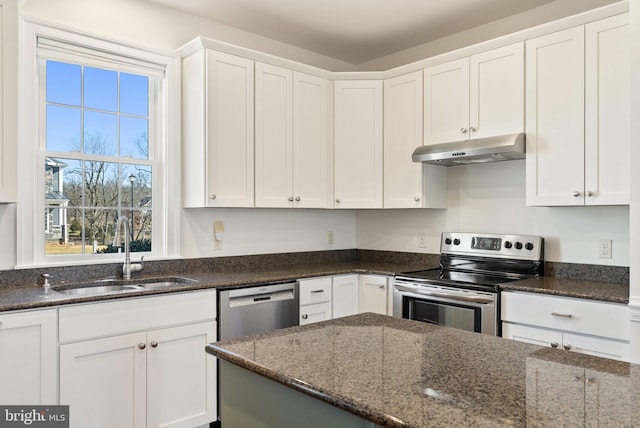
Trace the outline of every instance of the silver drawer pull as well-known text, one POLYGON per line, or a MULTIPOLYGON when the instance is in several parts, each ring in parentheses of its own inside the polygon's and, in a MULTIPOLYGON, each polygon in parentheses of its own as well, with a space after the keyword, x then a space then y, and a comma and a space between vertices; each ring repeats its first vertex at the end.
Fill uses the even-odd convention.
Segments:
POLYGON ((551 342, 550 345, 553 348, 558 348, 559 344, 560 343, 553 341, 555 342, 551 342))
POLYGON ((318 290, 312 290, 311 293, 314 294, 318 293, 322 293, 325 291, 321 289, 318 290))
POLYGON ((302 319, 306 319, 304 320, 308 319, 308 315, 307 314, 303 314, 302 317, 302 319))
POLYGON ((556 312, 552 312, 551 315, 554 316, 566 318, 572 318, 572 314, 565 314, 556 312))

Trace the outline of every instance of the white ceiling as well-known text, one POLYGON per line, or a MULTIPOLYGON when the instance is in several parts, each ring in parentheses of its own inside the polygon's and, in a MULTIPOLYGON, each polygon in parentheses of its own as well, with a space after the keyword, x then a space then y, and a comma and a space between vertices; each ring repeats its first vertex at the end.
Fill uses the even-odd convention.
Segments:
POLYGON ((223 24, 237 28, 353 64, 359 64, 522 12, 557 0, 148 0, 153 2, 201 16, 223 24))

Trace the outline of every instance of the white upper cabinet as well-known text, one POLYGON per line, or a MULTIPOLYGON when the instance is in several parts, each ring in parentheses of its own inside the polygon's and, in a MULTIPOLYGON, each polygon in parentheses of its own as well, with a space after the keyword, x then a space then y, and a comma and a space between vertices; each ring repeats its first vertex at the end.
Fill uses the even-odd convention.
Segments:
POLYGON ((293 79, 294 91, 293 135, 294 149, 293 156, 294 164, 293 173, 294 181, 294 206, 304 208, 328 208, 332 206, 333 188, 333 157, 330 128, 331 100, 331 86, 326 79, 294 71, 293 79))
POLYGON ((254 61, 204 48, 184 58, 183 63, 183 199, 184 207, 252 207, 254 203, 254 61))
POLYGON ((383 182, 382 174, 383 154, 383 131, 382 80, 350 80, 334 82, 334 123, 335 201, 334 208, 382 208, 383 182))
POLYGON ((384 203, 384 208, 412 208, 433 207, 442 208, 446 207, 446 167, 436 166, 413 162, 411 157, 414 150, 422 144, 423 118, 423 78, 421 70, 412 73, 385 80, 384 85, 384 203))
POLYGON ((526 127, 527 137, 527 205, 549 206, 629 204, 629 66, 627 26, 628 16, 624 14, 586 25, 568 29, 527 41, 527 81, 526 85, 527 103, 526 127))
POLYGON ((585 66, 585 184, 585 205, 629 204, 630 178, 630 74, 628 19, 627 13, 585 25, 585 66))
POLYGON ((473 138, 480 138, 522 132, 524 128, 524 51, 522 42, 424 69, 424 144, 429 145, 456 141, 473 138))
POLYGON ((9 203, 16 202, 17 194, 17 152, 17 65, 18 61, 17 54, 18 37, 17 22, 17 9, 16 2, 0 0, 0 128, 0 203, 9 203))
POLYGON ((279 207, 324 208, 329 207, 331 183, 331 163, 328 122, 329 107, 328 81, 325 79, 258 62, 256 66, 255 123, 255 143, 256 157, 255 162, 256 184, 255 207, 279 207))

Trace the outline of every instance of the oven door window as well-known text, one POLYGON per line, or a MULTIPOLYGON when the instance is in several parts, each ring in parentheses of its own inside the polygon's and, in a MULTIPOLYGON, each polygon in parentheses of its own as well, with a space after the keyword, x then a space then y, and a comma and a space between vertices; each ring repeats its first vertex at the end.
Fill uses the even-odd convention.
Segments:
POLYGON ((475 332, 481 332, 481 308, 472 306, 467 306, 462 304, 446 303, 435 301, 419 299, 403 296, 403 317, 414 320, 440 325, 452 327, 475 332))

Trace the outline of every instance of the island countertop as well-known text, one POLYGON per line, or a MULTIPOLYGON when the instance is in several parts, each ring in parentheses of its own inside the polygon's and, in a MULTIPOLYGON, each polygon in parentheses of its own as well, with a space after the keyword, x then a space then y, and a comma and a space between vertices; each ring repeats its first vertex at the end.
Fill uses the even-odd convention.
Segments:
POLYGON ((633 426, 640 411, 640 366, 632 364, 527 344, 506 339, 413 321, 368 313, 304 326, 214 343, 207 346, 207 352, 242 368, 382 426, 415 427, 440 426, 583 426, 588 422, 600 426, 633 426))

